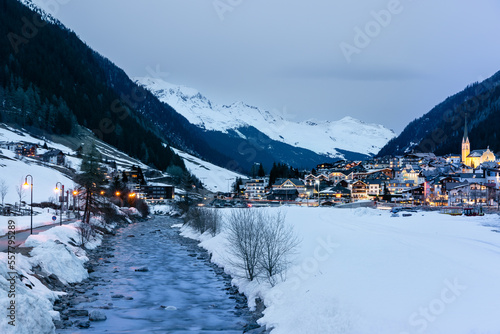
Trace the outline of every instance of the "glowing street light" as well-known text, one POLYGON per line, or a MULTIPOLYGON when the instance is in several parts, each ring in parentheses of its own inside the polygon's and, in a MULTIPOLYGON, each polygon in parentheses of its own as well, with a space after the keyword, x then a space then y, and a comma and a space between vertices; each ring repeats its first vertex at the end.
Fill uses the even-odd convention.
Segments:
POLYGON ((315 180, 317 181, 315 182, 318 187, 318 208, 320 205, 320 193, 319 195, 320 189, 320 182, 319 180, 315 180))
POLYGON ((116 191, 115 194, 118 198, 121 194, 119 191, 116 191))
POLYGON ((61 197, 60 201, 61 205, 60 212, 60 226, 62 226, 62 214, 64 202, 64 186, 61 182, 57 182, 56 185, 55 192, 57 192, 61 191, 61 197), (61 185, 61 188, 58 188, 58 185, 61 185))
POLYGON ((72 191, 73 197, 73 213, 76 218, 75 209, 77 207, 78 207, 77 211, 78 213, 78 217, 79 215, 79 206, 77 204, 78 199, 77 195, 80 193, 76 190, 74 190, 72 191))
POLYGON ((134 198, 136 195, 136 193, 132 193, 134 192, 130 193, 129 193, 128 197, 129 195, 129 198, 134 198))
POLYGON ((32 235, 33 229, 33 179, 32 175, 30 175, 28 174, 25 178, 25 182, 23 185, 23 186, 26 190, 29 186, 31 189, 31 194, 30 213, 30 232, 32 235), (28 184, 28 177, 30 177, 30 184, 28 184))

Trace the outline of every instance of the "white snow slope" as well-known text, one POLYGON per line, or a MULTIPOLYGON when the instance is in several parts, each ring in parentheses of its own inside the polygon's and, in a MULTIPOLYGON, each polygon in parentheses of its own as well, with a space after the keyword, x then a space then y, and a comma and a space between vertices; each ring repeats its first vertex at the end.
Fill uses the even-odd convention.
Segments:
POLYGON ((230 129, 236 129, 240 127, 253 126, 274 140, 310 150, 333 157, 340 157, 341 155, 335 148, 366 154, 376 154, 391 138, 395 137, 395 133, 381 125, 375 124, 368 124, 351 117, 346 117, 337 121, 323 121, 311 120, 300 122, 292 121, 293 116, 285 111, 267 111, 239 102, 228 105, 218 105, 212 102, 195 89, 174 85, 159 79, 148 77, 135 78, 137 83, 147 88, 163 102, 168 104, 194 124, 204 129, 225 132, 230 129))
POLYGON ((248 177, 215 165, 200 159, 178 149, 172 148, 176 154, 177 154, 183 159, 187 169, 201 181, 206 189, 215 192, 228 192, 237 177, 244 179, 248 177))
MULTIPOLYGON (((292 225, 302 241, 286 276, 287 280, 271 287, 263 280, 250 282, 242 278, 233 278, 233 282, 248 296, 250 306, 257 296, 263 299, 266 307, 261 323, 274 328, 271 334, 315 334, 319 333, 386 334, 432 333, 437 334, 500 333, 500 318, 497 313, 500 308, 500 239, 498 215, 489 215, 482 217, 451 217, 434 212, 414 214, 410 217, 391 217, 389 212, 370 209, 345 209, 288 207, 280 209, 286 213, 286 224, 292 225)), ((212 253, 212 260, 234 277, 239 274, 226 244, 227 230, 214 237, 208 234, 200 236, 183 227, 183 235, 202 239, 201 245, 212 253)), ((270 212, 277 212, 280 208, 272 208, 270 212)), ((221 210, 224 215, 231 210, 221 210)))

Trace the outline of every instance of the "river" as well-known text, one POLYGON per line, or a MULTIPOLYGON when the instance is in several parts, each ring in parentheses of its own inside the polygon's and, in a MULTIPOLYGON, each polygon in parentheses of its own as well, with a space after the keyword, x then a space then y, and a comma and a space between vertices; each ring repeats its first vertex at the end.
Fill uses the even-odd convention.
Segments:
MULTIPOLYGON (((167 217, 156 217, 148 221, 132 224, 118 230, 116 236, 106 237, 98 253, 99 257, 93 260, 94 271, 90 275, 89 280, 75 286, 73 292, 74 296, 68 299, 73 309, 99 310, 106 315, 107 321, 90 321, 90 328, 82 329, 75 327, 64 329, 58 329, 57 333, 189 333, 241 333, 246 329, 255 327, 255 315, 247 310, 244 297, 236 293, 235 289, 231 287, 230 278, 208 261, 206 252, 197 246, 195 242, 180 236, 177 228, 170 227, 178 220, 167 217)), ((70 314, 69 320, 75 323, 87 321, 88 317, 75 317, 70 314)))

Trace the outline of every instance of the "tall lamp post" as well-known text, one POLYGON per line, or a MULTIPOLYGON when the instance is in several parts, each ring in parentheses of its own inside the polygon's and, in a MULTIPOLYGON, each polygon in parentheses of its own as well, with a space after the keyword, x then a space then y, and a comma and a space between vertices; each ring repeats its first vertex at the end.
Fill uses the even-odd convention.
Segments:
POLYGON ((64 202, 64 186, 61 182, 57 182, 56 185, 55 191, 57 192, 61 191, 61 197, 60 201, 61 203, 60 212, 60 226, 62 226, 62 214, 64 202), (58 185, 61 185, 61 188, 58 188, 58 185))
POLYGON ((30 234, 34 233, 33 232, 33 179, 32 175, 30 175, 28 174, 25 178, 25 182, 23 185, 24 188, 26 188, 30 187, 31 189, 31 194, 30 213, 30 234), (30 177, 30 184, 28 184, 28 177, 30 177))
MULTIPOLYGON (((76 203, 77 199, 78 192, 77 190, 73 190, 72 195, 73 193, 73 212, 75 217, 77 216, 75 210, 77 207, 76 203)), ((78 210, 77 213, 78 211, 78 215, 79 217, 79 208, 76 210, 78 210)))
POLYGON ((318 185, 318 208, 320 205, 320 181, 318 180, 317 179, 315 183, 318 185))

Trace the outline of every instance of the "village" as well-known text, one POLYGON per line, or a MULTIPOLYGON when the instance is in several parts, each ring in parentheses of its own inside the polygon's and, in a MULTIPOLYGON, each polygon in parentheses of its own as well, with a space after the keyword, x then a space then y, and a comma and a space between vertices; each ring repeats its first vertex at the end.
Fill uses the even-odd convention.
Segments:
POLYGON ((218 206, 229 205, 227 201, 242 197, 255 205, 293 204, 307 206, 361 206, 371 206, 388 204, 408 206, 439 207, 446 213, 461 214, 464 207, 469 208, 471 214, 481 214, 484 208, 498 209, 500 200, 500 157, 496 156, 489 148, 471 150, 466 123, 462 143, 461 154, 449 154, 437 157, 434 153, 419 153, 413 152, 398 156, 389 156, 361 161, 342 161, 318 164, 312 171, 303 171, 303 178, 279 178, 269 185, 269 177, 265 177, 243 180, 241 185, 233 193, 221 194, 217 197, 227 202, 215 202, 218 206))
MULTIPOLYGON (((39 210, 30 211, 30 207, 50 208, 59 210, 66 214, 68 218, 72 215, 78 218, 79 198, 79 187, 72 181, 80 167, 82 156, 82 146, 74 151, 67 147, 57 144, 37 143, 32 140, 10 141, 0 141, 0 158, 6 161, 14 161, 23 162, 22 167, 35 165, 55 172, 56 177, 52 180, 43 179, 45 186, 48 182, 51 187, 41 186, 39 176, 46 172, 26 174, 20 179, 1 179, 2 199, 0 207, 0 213, 5 216, 16 216, 35 215, 39 214, 39 210), (30 198, 30 188, 37 196, 38 200, 30 198), (6 196, 7 193, 16 193, 18 196, 6 196), (64 176, 66 181, 59 182, 64 176)), ((107 190, 101 190, 100 195, 107 197, 112 201, 121 206, 132 206, 137 199, 143 199, 147 204, 163 203, 168 200, 174 199, 174 186, 169 184, 172 179, 153 169, 145 169, 144 173, 140 166, 133 161, 126 162, 110 159, 106 156, 101 158, 99 169, 102 171, 108 185, 107 190)), ((183 192, 179 188, 177 192, 183 192)))
MULTIPOLYGON (((149 204, 161 204, 173 201, 185 201, 203 206, 211 206, 215 208, 292 205, 308 206, 369 207, 390 208, 396 206, 414 206, 441 209, 444 213, 461 214, 466 210, 471 214, 481 214, 486 210, 498 210, 500 203, 500 158, 487 148, 472 150, 466 124, 460 154, 437 156, 433 153, 409 153, 399 156, 389 156, 358 161, 339 160, 335 162, 321 163, 311 170, 301 170, 296 177, 270 177, 261 171, 252 178, 229 178, 227 191, 210 191, 194 184, 185 186, 176 183, 172 176, 152 169, 143 170, 137 166, 119 167, 114 160, 103 160, 104 174, 111 184, 118 181, 122 184, 122 188, 109 187, 110 193, 106 196, 121 201, 128 201, 135 198, 141 198, 149 204)), ((71 153, 29 142, 0 141, 0 149, 13 152, 16 159, 24 159, 56 169, 70 177, 81 156, 81 148, 71 153)), ((75 205, 76 192, 71 185, 67 185, 65 194, 58 199, 64 203, 63 210, 67 211, 75 205)), ((4 214, 26 215, 28 202, 7 204, 2 207, 4 214)))

